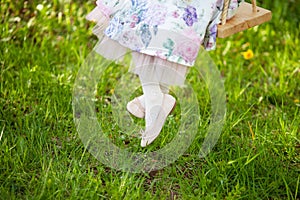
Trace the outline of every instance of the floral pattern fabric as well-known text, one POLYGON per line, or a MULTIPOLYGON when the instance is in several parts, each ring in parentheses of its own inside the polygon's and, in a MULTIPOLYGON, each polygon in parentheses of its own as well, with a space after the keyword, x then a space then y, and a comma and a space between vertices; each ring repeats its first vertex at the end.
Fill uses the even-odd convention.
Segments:
MULTIPOLYGON (((217 25, 220 21, 220 17, 222 12, 223 0, 97 0, 97 12, 101 12, 103 16, 105 16, 109 22, 107 27, 105 28, 104 33, 109 38, 119 42, 123 46, 138 52, 154 56, 184 65, 189 66, 193 65, 198 54, 200 46, 203 45, 207 51, 215 48, 217 31, 217 25)), ((237 0, 231 0, 228 16, 232 18, 240 2, 237 0)))

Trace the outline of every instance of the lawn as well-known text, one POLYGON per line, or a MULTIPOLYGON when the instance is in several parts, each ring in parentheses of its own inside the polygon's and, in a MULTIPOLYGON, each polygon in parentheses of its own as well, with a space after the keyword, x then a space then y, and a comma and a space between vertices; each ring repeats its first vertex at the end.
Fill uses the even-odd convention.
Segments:
MULTIPOLYGON (((277 0, 258 1, 258 5, 272 10, 273 16, 272 21, 224 39, 218 39, 218 48, 209 54, 219 69, 226 91, 226 119, 220 138, 210 154, 203 158, 199 158, 199 151, 209 124, 210 110, 210 98, 207 88, 195 70, 190 71, 188 78, 196 94, 202 121, 197 129, 199 133, 188 149, 173 163, 159 170, 148 172, 133 173, 115 169, 103 164, 87 151, 77 132, 74 121, 72 104, 74 85, 78 71, 98 40, 92 33, 93 23, 85 21, 85 15, 94 8, 94 1, 84 2, 79 0, 53 1, 20 1, 2 0, 0 10, 1 17, 0 58, 1 73, 0 78, 0 199, 218 199, 300 199, 300 16, 300 2, 296 0, 281 1, 277 0), (243 52, 253 52, 253 56, 244 57, 243 52)), ((113 87, 127 69, 113 63, 104 73, 98 85, 95 103, 97 108, 97 117, 106 135, 116 146, 136 152, 151 152, 163 147, 175 136, 166 134, 176 132, 180 118, 180 104, 168 120, 162 134, 154 144, 143 150, 139 145, 139 139, 125 136, 111 116, 113 87)), ((143 125, 142 120, 133 119, 138 124, 143 125)), ((140 93, 139 88, 131 97, 140 93)))

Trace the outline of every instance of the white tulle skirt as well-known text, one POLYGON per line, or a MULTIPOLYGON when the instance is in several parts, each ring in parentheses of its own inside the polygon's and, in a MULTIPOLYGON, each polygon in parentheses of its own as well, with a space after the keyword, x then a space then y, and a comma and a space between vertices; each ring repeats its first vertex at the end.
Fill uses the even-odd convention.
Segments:
POLYGON ((147 77, 147 79, 153 81, 169 85, 183 85, 185 80, 186 75, 188 71, 189 67, 184 65, 166 60, 157 56, 148 55, 133 51, 123 46, 117 41, 111 39, 104 35, 104 31, 107 26, 109 22, 109 18, 101 14, 101 10, 97 7, 87 15, 87 19, 93 21, 98 22, 93 29, 93 32, 100 40, 94 48, 97 53, 107 59, 118 62, 122 61, 126 55, 131 54, 130 69, 129 67, 130 72, 134 73, 141 77, 147 77))

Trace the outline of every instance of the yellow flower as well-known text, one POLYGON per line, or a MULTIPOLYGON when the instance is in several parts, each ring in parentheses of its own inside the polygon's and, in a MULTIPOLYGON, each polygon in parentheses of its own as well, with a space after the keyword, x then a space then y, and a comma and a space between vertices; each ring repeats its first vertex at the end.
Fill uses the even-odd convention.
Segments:
POLYGON ((252 50, 250 49, 249 48, 246 52, 242 52, 242 54, 244 58, 244 59, 249 60, 253 58, 254 56, 254 54, 252 50))
POLYGON ((115 90, 114 92, 114 89, 112 89, 108 92, 111 94, 114 94, 115 90))

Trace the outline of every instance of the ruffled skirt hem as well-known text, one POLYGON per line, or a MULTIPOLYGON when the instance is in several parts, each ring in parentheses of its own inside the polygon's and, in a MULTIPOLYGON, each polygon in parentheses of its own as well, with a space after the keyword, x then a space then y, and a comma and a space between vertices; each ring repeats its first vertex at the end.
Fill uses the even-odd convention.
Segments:
POLYGON ((169 85, 183 85, 185 81, 185 78, 189 68, 188 66, 183 65, 160 58, 156 56, 153 56, 133 51, 123 46, 116 41, 105 36, 94 48, 95 52, 107 59, 112 61, 119 62, 123 61, 124 57, 130 53, 131 55, 131 59, 129 71, 141 77, 147 77, 147 79, 152 81, 161 83, 169 85))
POLYGON ((110 19, 105 15, 104 15, 98 5, 93 11, 88 14, 86 18, 91 21, 95 21, 97 23, 93 29, 93 34, 95 34, 100 40, 94 48, 97 53, 107 59, 117 62, 121 62, 126 54, 131 53, 130 73, 131 72, 141 77, 146 77, 150 80, 161 83, 169 85, 183 85, 185 80, 186 75, 189 67, 188 66, 166 60, 154 55, 150 55, 136 52, 126 47, 121 45, 120 43, 105 36, 104 31, 108 25, 110 19))

